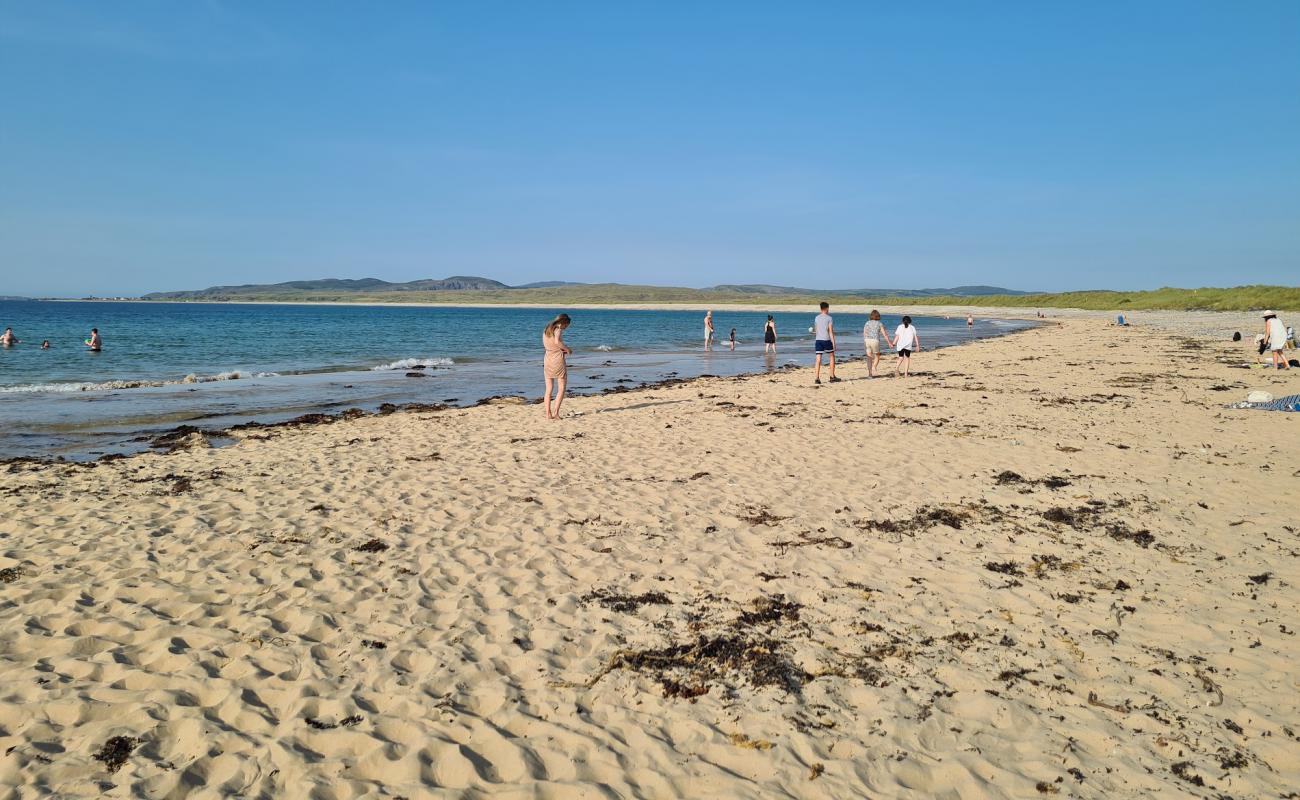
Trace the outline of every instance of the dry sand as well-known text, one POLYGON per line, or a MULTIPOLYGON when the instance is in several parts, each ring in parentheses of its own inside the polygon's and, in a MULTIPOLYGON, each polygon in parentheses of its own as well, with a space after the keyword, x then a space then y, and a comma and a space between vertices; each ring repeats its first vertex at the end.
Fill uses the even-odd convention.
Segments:
POLYGON ((1300 626, 1300 415, 1225 409, 1252 389, 1300 393, 1300 376, 1228 368, 1247 347, 1178 333, 1253 327, 1251 315, 1134 315, 1164 328, 1117 329, 1082 314, 1056 326, 918 356, 914 378, 867 380, 862 362, 842 366, 843 383, 813 388, 808 370, 569 400, 569 418, 550 424, 535 405, 408 413, 250 432, 242 443, 82 466, 10 464, 0 495, 0 784, 10 797, 971 797, 1290 796, 1300 785, 1297 631, 1300 626))

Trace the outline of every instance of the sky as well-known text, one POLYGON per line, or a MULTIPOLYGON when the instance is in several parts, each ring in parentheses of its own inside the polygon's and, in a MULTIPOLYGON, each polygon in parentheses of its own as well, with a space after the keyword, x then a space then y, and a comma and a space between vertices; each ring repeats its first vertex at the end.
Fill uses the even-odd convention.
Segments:
POLYGON ((1300 3, 1294 0, 1089 2, 522 2, 232 2, 0 0, 0 295, 110 295, 326 277, 409 279, 479 274, 513 284, 545 280, 696 286, 760 282, 812 288, 925 288, 983 284, 1030 290, 1300 283, 1300 3))

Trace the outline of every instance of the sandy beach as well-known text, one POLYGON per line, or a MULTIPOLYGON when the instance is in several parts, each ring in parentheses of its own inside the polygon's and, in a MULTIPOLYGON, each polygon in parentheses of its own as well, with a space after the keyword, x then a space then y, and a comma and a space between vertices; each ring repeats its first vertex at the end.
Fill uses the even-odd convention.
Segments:
POLYGON ((565 401, 566 419, 549 423, 535 404, 404 412, 241 432, 231 447, 195 446, 88 465, 13 462, 0 469, 0 782, 9 797, 773 798, 1290 797, 1300 788, 1300 501, 1300 415, 1226 408, 1252 390, 1300 394, 1300 373, 1240 369, 1260 321, 1253 314, 1135 313, 1130 329, 1107 325, 1113 314, 1049 311, 1052 325, 917 356, 912 379, 869 379, 863 361, 841 366, 842 383, 813 387, 810 369, 736 379, 712 379, 565 401))

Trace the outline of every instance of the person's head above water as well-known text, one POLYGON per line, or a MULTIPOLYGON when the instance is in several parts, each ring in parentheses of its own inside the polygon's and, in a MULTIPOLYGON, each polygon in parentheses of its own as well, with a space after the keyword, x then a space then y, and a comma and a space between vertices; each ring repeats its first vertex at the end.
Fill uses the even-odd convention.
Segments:
POLYGON ((44 340, 41 345, 42 349, 47 349, 50 347, 50 343, 48 340, 44 340))
POLYGON ((567 314, 561 313, 549 323, 545 328, 545 333, 550 336, 558 328, 562 330, 570 326, 571 320, 567 314))

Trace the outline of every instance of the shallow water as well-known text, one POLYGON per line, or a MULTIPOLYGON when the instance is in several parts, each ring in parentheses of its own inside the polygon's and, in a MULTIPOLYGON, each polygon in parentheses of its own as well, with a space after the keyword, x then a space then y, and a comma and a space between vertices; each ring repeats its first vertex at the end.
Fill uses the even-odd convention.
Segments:
MULTIPOLYGON (((0 457, 27 455, 81 458, 139 449, 141 435, 184 423, 215 427, 253 420, 271 422, 310 412, 413 402, 466 405, 488 396, 510 394, 541 396, 540 329, 562 309, 174 303, 48 302, 0 302, 0 328, 12 326, 22 344, 0 350, 0 457), (105 340, 103 353, 89 353, 82 342, 96 326, 105 340), (51 350, 39 349, 43 339, 51 340, 51 350)), ((776 356, 762 353, 763 313, 720 310, 713 315, 720 343, 708 354, 702 350, 703 313, 696 311, 581 310, 569 311, 574 321, 565 337, 575 354, 570 360, 570 389, 580 394, 674 377, 741 374, 810 363, 812 311, 774 313, 780 340, 776 356), (738 345, 732 352, 725 341, 731 329, 736 328, 738 345)), ((962 320, 915 316, 917 328, 927 349, 1026 328, 1028 322, 979 319, 971 332, 962 320)), ((863 314, 837 314, 836 321, 841 356, 861 356, 863 314)), ((899 318, 886 315, 885 325, 892 330, 899 318)))

